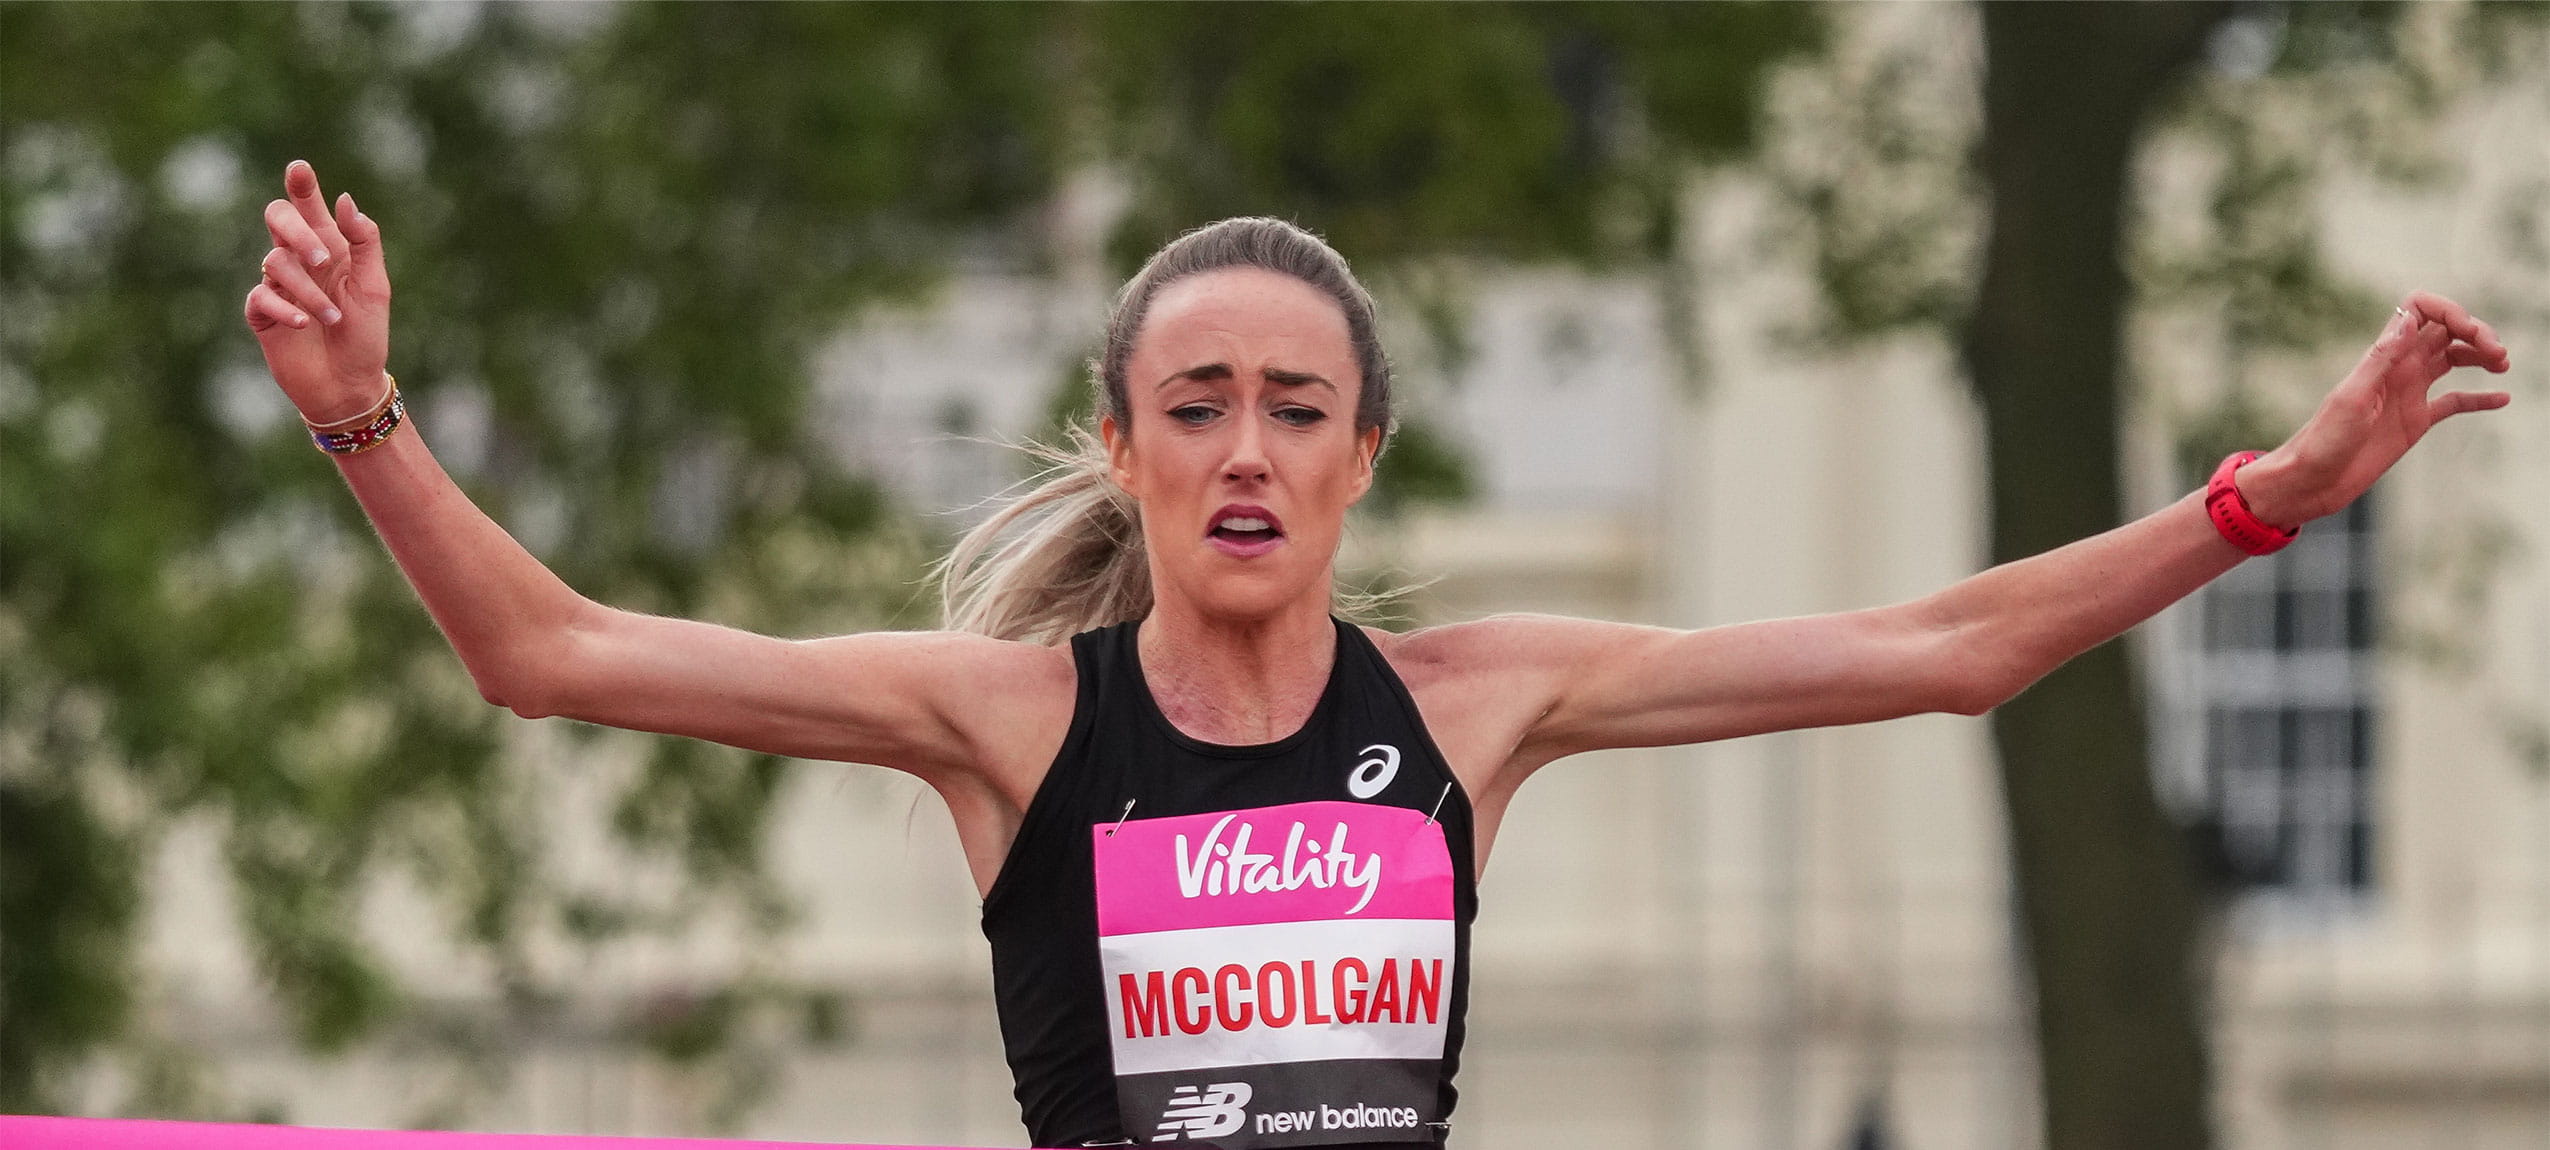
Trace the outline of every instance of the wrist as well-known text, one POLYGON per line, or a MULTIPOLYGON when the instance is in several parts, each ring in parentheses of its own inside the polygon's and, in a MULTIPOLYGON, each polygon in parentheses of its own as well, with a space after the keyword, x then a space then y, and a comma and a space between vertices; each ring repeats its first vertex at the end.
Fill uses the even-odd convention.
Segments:
POLYGON ((2233 484, 2243 504, 2260 522, 2289 532, 2297 530, 2314 516, 2307 508, 2305 486, 2291 457, 2280 448, 2266 453, 2237 469, 2233 476, 2233 484))
POLYGON ((315 430, 334 429, 367 421, 388 403, 389 393, 395 386, 394 377, 384 369, 376 376, 367 393, 361 386, 350 389, 346 395, 336 397, 314 410, 301 410, 300 415, 305 425, 315 430))
POLYGON ((319 423, 303 418, 314 447, 333 455, 358 454, 372 449, 390 437, 404 422, 406 413, 394 378, 384 371, 382 377, 385 387, 383 395, 371 410, 330 423, 319 423))
POLYGON ((2251 555, 2271 554, 2292 542, 2299 529, 2265 522, 2253 511, 2235 481, 2237 474, 2260 459, 2260 452, 2242 451, 2226 457, 2207 481, 2204 504, 2208 518, 2225 541, 2251 555))
POLYGON ((358 423, 388 402, 388 392, 398 380, 385 369, 372 375, 372 382, 359 382, 355 385, 338 385, 343 391, 307 408, 296 405, 301 414, 301 422, 312 428, 336 428, 347 423, 358 423))

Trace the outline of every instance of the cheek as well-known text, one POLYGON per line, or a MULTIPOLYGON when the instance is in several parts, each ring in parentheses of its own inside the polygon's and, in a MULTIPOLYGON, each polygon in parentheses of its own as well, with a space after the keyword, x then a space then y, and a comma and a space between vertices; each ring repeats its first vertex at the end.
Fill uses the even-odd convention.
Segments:
POLYGON ((1175 496, 1180 488, 1188 482, 1188 473, 1192 468, 1193 445, 1160 425, 1159 421, 1137 417, 1122 460, 1121 479, 1132 481, 1126 487, 1146 500, 1156 496, 1175 496))
POLYGON ((1354 459, 1341 453, 1332 445, 1322 444, 1314 451, 1305 452, 1297 462, 1303 479, 1302 492, 1324 508, 1334 510, 1339 520, 1360 494, 1362 486, 1360 468, 1354 459))

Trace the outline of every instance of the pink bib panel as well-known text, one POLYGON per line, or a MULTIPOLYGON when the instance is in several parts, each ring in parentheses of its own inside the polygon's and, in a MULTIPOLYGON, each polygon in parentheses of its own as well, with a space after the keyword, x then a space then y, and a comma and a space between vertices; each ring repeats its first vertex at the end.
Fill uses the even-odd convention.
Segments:
POLYGON ((1454 871, 1442 826, 1418 811, 1394 805, 1316 801, 1093 826, 1099 946, 1119 1104, 1126 1132, 1138 1143, 1182 1142, 1238 1149, 1435 1140, 1451 981, 1455 972, 1454 871))

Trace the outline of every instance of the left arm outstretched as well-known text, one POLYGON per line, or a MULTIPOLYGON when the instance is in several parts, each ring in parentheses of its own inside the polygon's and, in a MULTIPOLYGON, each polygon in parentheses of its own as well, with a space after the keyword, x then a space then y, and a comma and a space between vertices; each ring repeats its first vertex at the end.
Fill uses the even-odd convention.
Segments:
MULTIPOLYGON (((1501 618, 1460 627, 1461 663, 1525 669, 1499 686, 1533 714, 1503 771, 1516 777, 1563 755, 1606 747, 1693 743, 1787 729, 1873 721, 1929 711, 1981 714, 2074 657, 2122 633, 2247 558, 2212 526, 2200 490, 2149 516, 2048 552, 1991 568, 1922 599, 1890 607, 1683 631, 1543 617, 1501 618)), ((2492 330, 2447 299, 2421 292, 2408 297, 2378 341, 2299 432, 2238 473, 2237 486, 2254 515, 2267 523, 2291 527, 2343 508, 2361 495, 2437 422, 2454 414, 2504 407, 2506 392, 2427 392, 2453 366, 2508 371, 2509 355, 2492 330)))

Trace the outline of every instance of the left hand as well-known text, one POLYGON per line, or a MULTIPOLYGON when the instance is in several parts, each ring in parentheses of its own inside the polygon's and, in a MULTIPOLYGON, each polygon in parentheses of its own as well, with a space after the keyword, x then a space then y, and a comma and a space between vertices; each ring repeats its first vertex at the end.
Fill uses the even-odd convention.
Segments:
POLYGON ((2427 393, 2450 368, 2476 366, 2498 374, 2510 370, 2509 353, 2492 328, 2449 299, 2422 291, 2411 294, 2393 315, 2391 323, 2351 373, 2328 395, 2312 418, 2280 447, 2241 469, 2236 482, 2253 515, 2270 524, 2288 527, 2343 509, 2361 495, 2437 423, 2455 414, 2504 408, 2512 399, 2507 391, 2427 393))

